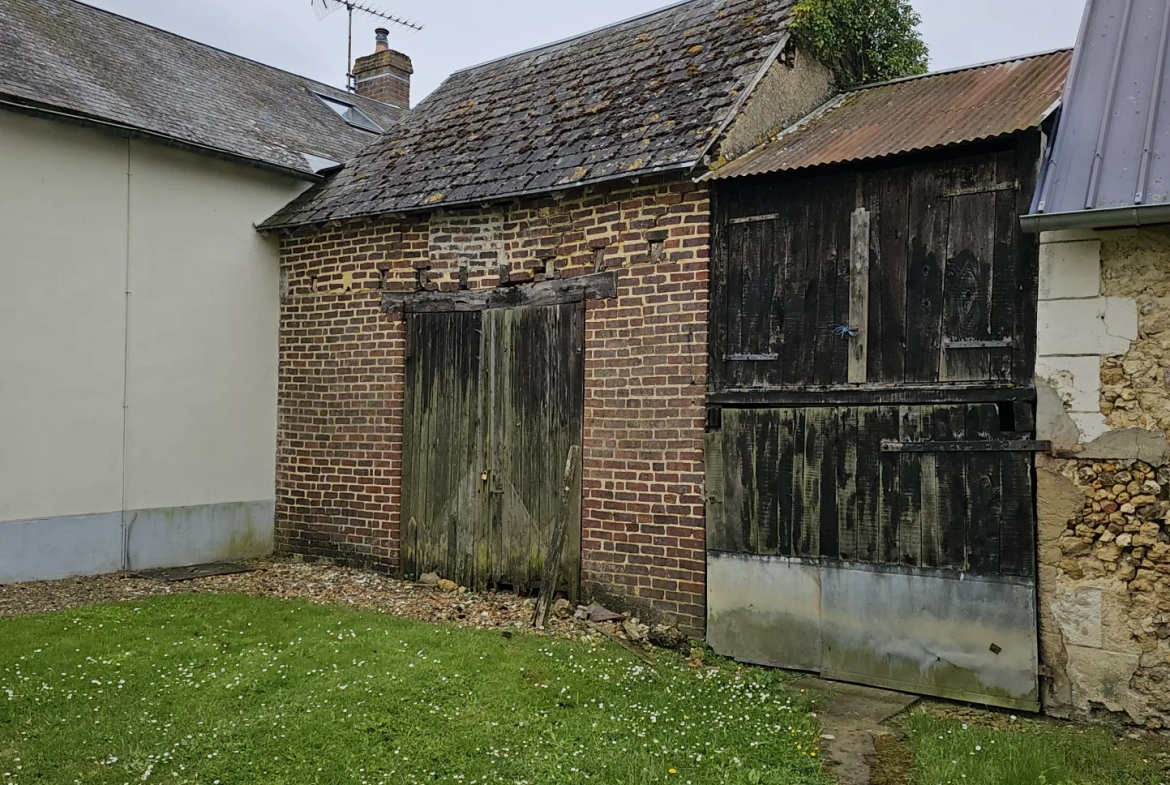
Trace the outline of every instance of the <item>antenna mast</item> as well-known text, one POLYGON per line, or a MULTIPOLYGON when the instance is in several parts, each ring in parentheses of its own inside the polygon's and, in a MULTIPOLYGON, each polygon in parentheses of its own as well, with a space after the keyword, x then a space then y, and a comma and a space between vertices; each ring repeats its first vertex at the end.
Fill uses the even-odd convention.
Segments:
POLYGON ((347 90, 355 91, 353 68, 353 17, 355 10, 413 30, 419 31, 423 29, 422 25, 387 12, 357 0, 311 0, 315 13, 320 21, 331 13, 341 7, 346 8, 348 16, 348 43, 346 73, 347 77, 347 90))

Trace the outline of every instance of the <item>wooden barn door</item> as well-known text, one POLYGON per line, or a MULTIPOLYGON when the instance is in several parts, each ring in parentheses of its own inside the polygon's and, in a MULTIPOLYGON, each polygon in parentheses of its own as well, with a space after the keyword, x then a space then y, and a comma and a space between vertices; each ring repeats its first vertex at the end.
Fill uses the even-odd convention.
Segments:
POLYGON ((1035 351, 1037 248, 1020 230, 1017 215, 1026 210, 1038 151, 1030 142, 1016 147, 880 170, 814 175, 777 184, 733 185, 718 193, 714 253, 707 460, 708 522, 708 639, 718 652, 746 661, 821 672, 826 677, 1021 709, 1039 707, 1033 452, 1045 447, 1035 441, 1033 370, 1035 351))
MULTIPOLYGON (((407 360, 404 441, 402 566, 406 574, 434 573, 471 587, 504 586, 526 589, 537 587, 543 571, 565 458, 571 446, 581 444, 584 400, 583 347, 585 313, 580 303, 441 313, 413 313, 408 316, 409 355, 407 360)), ((572 596, 578 593, 580 568, 580 477, 578 472, 562 573, 572 596)))

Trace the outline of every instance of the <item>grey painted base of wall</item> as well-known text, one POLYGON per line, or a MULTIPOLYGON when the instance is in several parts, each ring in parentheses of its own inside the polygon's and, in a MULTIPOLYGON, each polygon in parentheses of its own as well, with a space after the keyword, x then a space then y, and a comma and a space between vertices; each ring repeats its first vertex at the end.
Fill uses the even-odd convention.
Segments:
POLYGON ((273 549, 274 500, 107 513, 0 523, 0 583, 16 583, 133 570, 180 566, 269 555, 273 549))

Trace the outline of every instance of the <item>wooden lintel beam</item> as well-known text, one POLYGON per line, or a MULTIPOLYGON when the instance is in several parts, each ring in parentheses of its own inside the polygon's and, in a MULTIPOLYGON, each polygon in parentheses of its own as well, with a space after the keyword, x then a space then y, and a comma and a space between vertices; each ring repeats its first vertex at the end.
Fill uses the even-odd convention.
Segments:
POLYGON ((382 307, 384 313, 409 313, 479 311, 511 307, 553 305, 596 299, 609 299, 617 296, 617 271, 604 272, 528 284, 470 291, 436 292, 387 292, 383 294, 382 307))

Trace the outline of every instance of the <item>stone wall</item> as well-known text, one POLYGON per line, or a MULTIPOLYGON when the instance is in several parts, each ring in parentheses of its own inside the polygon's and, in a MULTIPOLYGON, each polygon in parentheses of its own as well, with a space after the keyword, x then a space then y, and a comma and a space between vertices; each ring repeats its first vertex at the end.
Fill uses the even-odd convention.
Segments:
POLYGON ((589 302, 586 318, 583 484, 582 582, 587 591, 701 634, 705 613, 705 540, 702 457, 706 379, 709 204, 706 191, 688 181, 666 180, 482 209, 440 212, 410 220, 380 219, 299 233, 282 242, 284 289, 281 330, 277 539, 279 549, 334 561, 397 570, 399 562, 402 413, 405 360, 404 326, 400 315, 383 313, 380 300, 385 291, 478 289, 609 270, 618 271, 618 297, 589 302))
POLYGON ((1153 728, 1170 728, 1170 444, 1170 234, 1158 227, 1097 233, 1055 233, 1042 236, 1038 428, 1040 438, 1054 441, 1057 453, 1037 458, 1042 659, 1047 683, 1045 705, 1050 714, 1113 715, 1153 728))

